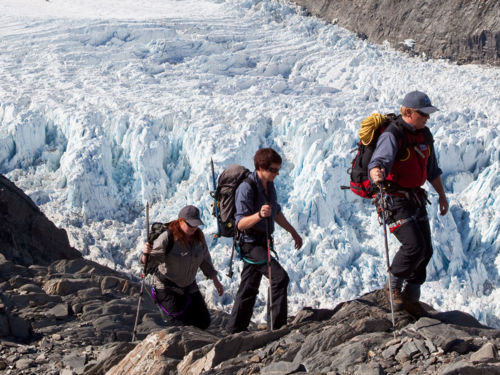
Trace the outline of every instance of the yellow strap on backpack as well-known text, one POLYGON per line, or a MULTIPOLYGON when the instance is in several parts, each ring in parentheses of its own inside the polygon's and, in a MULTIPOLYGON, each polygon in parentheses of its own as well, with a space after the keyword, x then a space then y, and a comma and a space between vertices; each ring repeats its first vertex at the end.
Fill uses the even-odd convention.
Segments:
POLYGON ((361 128, 359 132, 360 139, 363 145, 367 146, 371 143, 376 129, 380 126, 387 116, 383 115, 379 113, 373 113, 373 114, 364 119, 361 123, 361 128))

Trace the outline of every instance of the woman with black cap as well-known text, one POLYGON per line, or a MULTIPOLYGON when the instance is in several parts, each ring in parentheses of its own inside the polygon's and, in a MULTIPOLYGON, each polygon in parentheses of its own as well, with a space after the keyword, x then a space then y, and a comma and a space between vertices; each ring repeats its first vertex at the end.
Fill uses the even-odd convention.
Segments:
POLYGON ((154 298, 170 320, 181 322, 186 325, 191 325, 204 329, 208 328, 210 321, 210 314, 196 282, 196 275, 199 267, 206 277, 212 279, 219 295, 223 295, 224 289, 217 277, 217 273, 212 262, 203 233, 199 226, 204 225, 200 218, 200 210, 194 206, 189 205, 182 208, 178 215, 178 219, 169 223, 168 229, 158 236, 152 245, 147 242, 144 247, 141 261, 144 265, 147 259, 149 269, 157 269, 154 273, 154 298))

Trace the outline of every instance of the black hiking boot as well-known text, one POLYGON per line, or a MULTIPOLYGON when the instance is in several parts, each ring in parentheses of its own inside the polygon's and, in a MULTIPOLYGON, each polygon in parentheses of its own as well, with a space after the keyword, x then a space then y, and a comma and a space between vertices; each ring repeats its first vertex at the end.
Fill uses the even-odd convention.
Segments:
POLYGON ((403 309, 415 317, 418 318, 426 316, 430 316, 419 301, 420 297, 420 284, 413 283, 407 282, 401 294, 403 302, 403 309))

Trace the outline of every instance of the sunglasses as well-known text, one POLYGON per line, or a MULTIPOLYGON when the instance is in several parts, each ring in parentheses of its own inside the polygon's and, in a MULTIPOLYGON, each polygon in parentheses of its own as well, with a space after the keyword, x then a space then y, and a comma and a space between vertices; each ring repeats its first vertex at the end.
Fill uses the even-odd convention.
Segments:
POLYGON ((421 111, 417 110, 413 111, 415 112, 421 116, 425 118, 430 117, 430 115, 421 111))
POLYGON ((276 168, 271 167, 267 168, 268 171, 272 173, 277 174, 279 173, 280 168, 276 168))
POLYGON ((185 221, 185 222, 189 228, 197 228, 196 224, 195 226, 194 226, 190 224, 188 223, 190 222, 185 221))

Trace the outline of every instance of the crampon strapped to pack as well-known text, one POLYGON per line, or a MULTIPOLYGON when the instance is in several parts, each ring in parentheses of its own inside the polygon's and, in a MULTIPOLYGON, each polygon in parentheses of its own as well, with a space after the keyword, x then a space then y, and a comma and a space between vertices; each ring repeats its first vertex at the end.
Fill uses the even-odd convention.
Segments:
MULTIPOLYGON (((376 188, 370 182, 367 168, 377 144, 377 141, 381 133, 385 131, 391 122, 397 118, 396 114, 390 113, 385 115, 377 113, 372 114, 361 122, 361 128, 359 132, 360 140, 355 150, 357 151, 351 166, 347 172, 350 176, 350 186, 341 186, 341 189, 349 189, 354 193, 361 197, 371 199, 376 192, 376 188)), ((398 142, 403 142, 404 136, 398 137, 398 142)))

